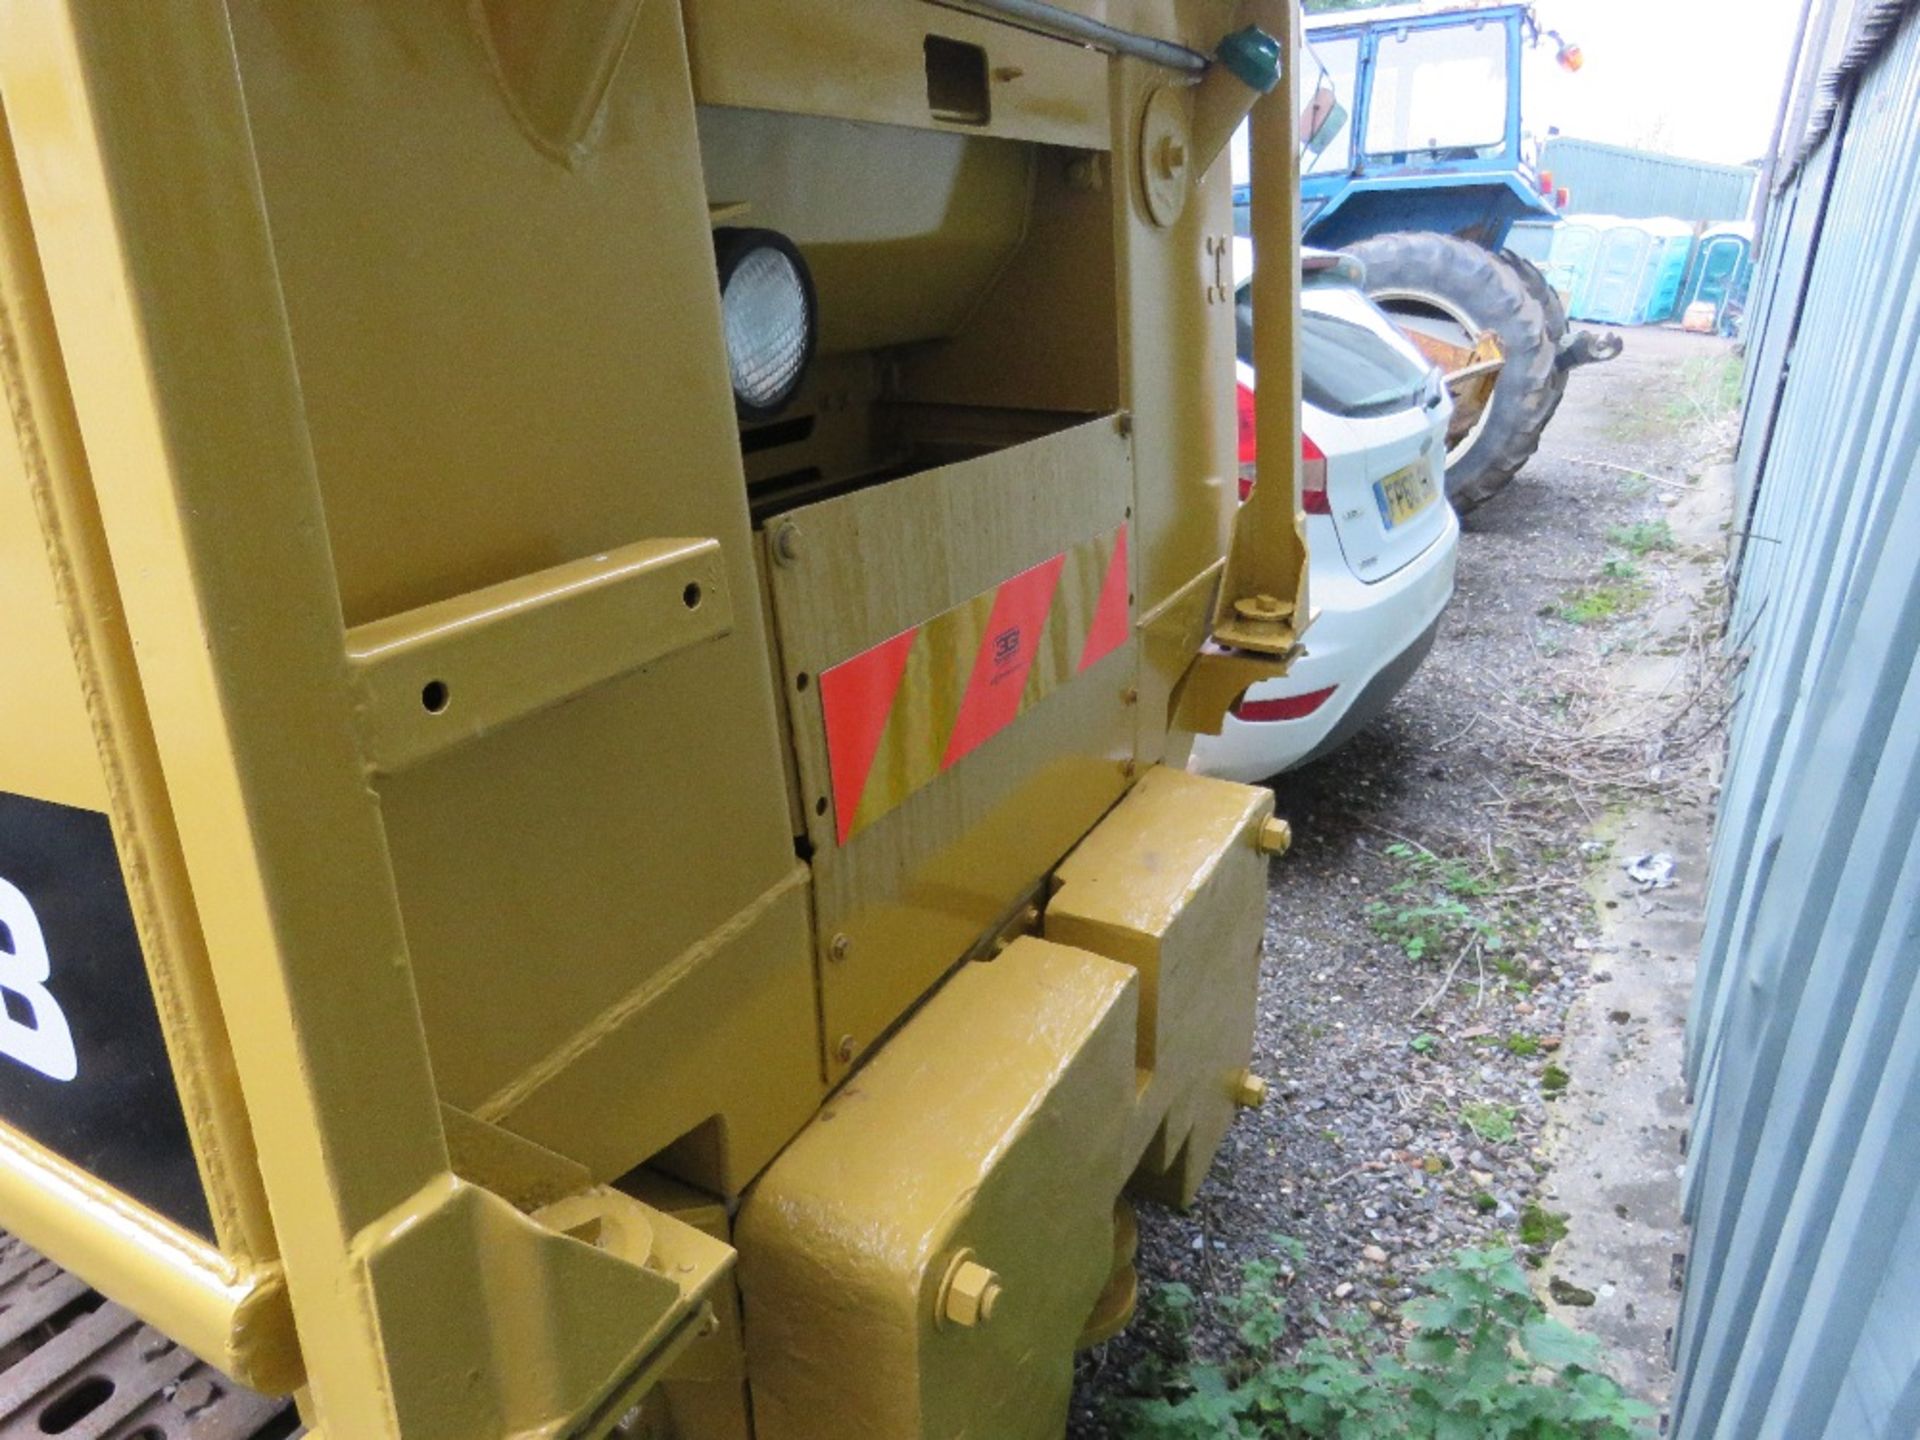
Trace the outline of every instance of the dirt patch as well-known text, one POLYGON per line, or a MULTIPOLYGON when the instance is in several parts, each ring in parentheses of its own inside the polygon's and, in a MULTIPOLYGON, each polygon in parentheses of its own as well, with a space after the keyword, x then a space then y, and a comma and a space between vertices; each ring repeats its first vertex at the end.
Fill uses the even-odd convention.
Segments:
MULTIPOLYGON (((1569 1013, 1630 942, 1603 926, 1595 896, 1624 881, 1614 840, 1624 815, 1709 806, 1726 677, 1718 641, 1720 543, 1700 477, 1731 441, 1730 353, 1719 340, 1640 330, 1619 362, 1577 374, 1538 457, 1508 491, 1465 519, 1457 595, 1429 661, 1383 718, 1328 761, 1273 782, 1280 813, 1294 824, 1296 849, 1274 867, 1254 1068, 1273 1082, 1270 1105, 1238 1122, 1190 1215, 1141 1207, 1143 1314, 1125 1334, 1083 1357, 1070 1435, 1122 1434, 1111 1402, 1163 1384, 1168 1359, 1230 1351, 1219 1308, 1251 1260, 1278 1262, 1290 1301, 1281 1352, 1355 1312, 1391 1326, 1421 1274, 1462 1246, 1505 1242, 1533 1255, 1541 1284, 1577 1299, 1611 1283, 1640 1328, 1603 1327, 1604 1338, 1634 1350, 1622 1377, 1654 1402, 1665 1398, 1657 1343, 1649 1360, 1641 1289, 1654 1282, 1596 1261, 1560 1276, 1560 1254, 1584 1255, 1579 1221, 1561 1229, 1570 1182, 1553 1171, 1554 1154, 1571 1154, 1555 1112, 1604 1115, 1614 1050, 1591 1050, 1591 1012, 1569 1013), (1676 508, 1705 504, 1709 522, 1675 527, 1676 508), (1155 1304, 1167 1286, 1189 1287, 1194 1304, 1155 1304)), ((1675 1155, 1649 1183, 1677 1186, 1675 1155)), ((1661 1227, 1639 1249, 1651 1253, 1674 1238, 1661 1227)))

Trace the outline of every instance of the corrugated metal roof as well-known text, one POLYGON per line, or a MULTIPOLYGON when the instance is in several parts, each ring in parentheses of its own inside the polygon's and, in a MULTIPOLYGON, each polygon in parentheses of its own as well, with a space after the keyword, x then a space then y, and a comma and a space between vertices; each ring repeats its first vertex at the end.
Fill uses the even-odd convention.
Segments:
MULTIPOLYGON (((1884 5, 1857 3, 1836 32, 1877 37, 1838 96, 1833 122, 1782 191, 1753 295, 1746 418, 1739 457, 1744 524, 1732 634, 1752 649, 1731 737, 1687 1064, 1698 1104, 1687 1186, 1693 1233, 1675 1355, 1679 1378, 1673 1433, 1681 1440, 1908 1440, 1920 1432, 1920 730, 1920 260, 1920 15, 1911 4, 1898 31, 1853 24, 1884 5)), ((1806 65, 1802 91, 1829 71, 1806 65)))
POLYGON ((1634 219, 1668 217, 1697 222, 1729 221, 1747 218, 1758 173, 1754 167, 1718 164, 1562 136, 1549 139, 1543 153, 1542 168, 1552 172, 1556 184, 1570 189, 1573 204, 1583 211, 1608 213, 1634 219))
POLYGON ((1843 99, 1858 76, 1881 54, 1889 35, 1897 29, 1903 17, 1914 8, 1913 0, 1865 0, 1847 14, 1831 6, 1823 17, 1829 28, 1823 37, 1826 43, 1818 78, 1810 85, 1804 128, 1792 141, 1787 175, 1797 168, 1825 137, 1843 99))

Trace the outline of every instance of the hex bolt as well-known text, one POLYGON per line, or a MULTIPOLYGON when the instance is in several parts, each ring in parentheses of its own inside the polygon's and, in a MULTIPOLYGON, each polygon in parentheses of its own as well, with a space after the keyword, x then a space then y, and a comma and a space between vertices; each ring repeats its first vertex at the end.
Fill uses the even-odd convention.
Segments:
POLYGON ((845 1034, 840 1038, 836 1050, 836 1056, 840 1063, 845 1064, 851 1063, 856 1051, 856 1042, 852 1034, 845 1034))
POLYGON ((1131 706, 1137 703, 1139 699, 1139 692, 1136 687, 1130 686, 1122 690, 1120 697, 1123 705, 1131 706))
POLYGON ((963 1251, 953 1262, 943 1285, 936 1320, 941 1323, 950 1323, 966 1329, 989 1323, 1002 1291, 1002 1282, 995 1272, 974 1260, 970 1251, 963 1251))
POLYGON ((1269 1081, 1248 1070, 1242 1070, 1235 1080, 1232 1099, 1238 1108, 1256 1110, 1264 1107, 1270 1091, 1269 1081))
POLYGON ((850 953, 852 946, 851 938, 843 932, 835 935, 830 943, 829 950, 829 956, 833 961, 838 962, 844 961, 850 953))
POLYGON ((776 563, 783 566, 795 564, 798 558, 800 546, 799 527, 790 521, 783 521, 775 529, 770 537, 770 549, 776 563))
POLYGON ((1261 854, 1269 856, 1283 855, 1290 849, 1292 842, 1292 831, 1288 821, 1275 817, 1269 817, 1262 823, 1256 839, 1256 847, 1261 854))

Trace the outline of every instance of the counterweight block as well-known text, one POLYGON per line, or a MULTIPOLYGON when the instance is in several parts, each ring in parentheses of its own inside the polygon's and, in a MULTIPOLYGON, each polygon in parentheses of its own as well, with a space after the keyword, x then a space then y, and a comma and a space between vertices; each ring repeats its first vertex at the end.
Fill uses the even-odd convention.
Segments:
POLYGON ((1062 864, 1041 937, 1022 936, 993 959, 966 965, 855 1075, 752 1190, 735 1229, 758 1440, 817 1440, 830 1434, 905 1440, 968 1434, 1036 1440, 1060 1434, 1071 1390, 1073 1352, 1131 1253, 1116 1244, 1116 1200, 1128 1186, 1176 1203, 1189 1202, 1229 1125, 1246 1072, 1267 860, 1257 841, 1272 804, 1265 792, 1155 769, 1062 864))

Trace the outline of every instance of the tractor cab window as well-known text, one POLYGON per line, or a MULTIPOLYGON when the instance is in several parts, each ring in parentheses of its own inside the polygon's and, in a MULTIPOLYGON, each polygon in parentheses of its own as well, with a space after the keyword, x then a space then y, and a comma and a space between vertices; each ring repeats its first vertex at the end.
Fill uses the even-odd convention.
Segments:
POLYGON ((1509 96, 1508 29, 1499 23, 1484 20, 1477 23, 1436 27, 1407 26, 1378 35, 1364 144, 1369 156, 1394 159, 1476 159, 1504 152, 1509 96))
MULTIPOLYGON (((1354 127, 1343 119, 1355 104, 1359 49, 1358 36, 1316 41, 1308 48, 1302 75, 1302 104, 1309 105, 1319 84, 1329 84, 1338 109, 1328 116, 1326 144, 1316 150, 1311 143, 1303 160, 1304 174, 1341 174, 1352 170, 1354 155, 1354 127)), ((1320 138, 1306 134, 1303 126, 1303 138, 1314 140, 1320 138)))

